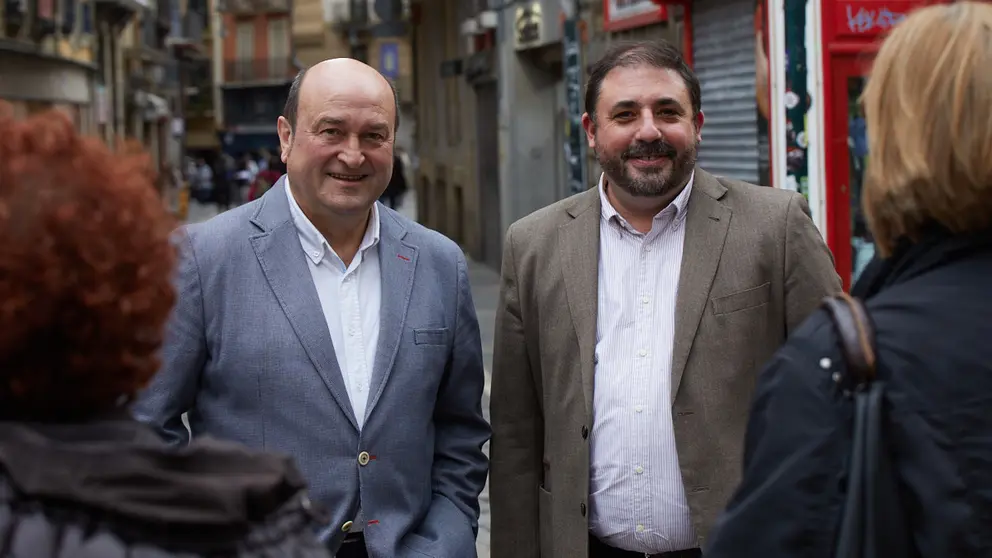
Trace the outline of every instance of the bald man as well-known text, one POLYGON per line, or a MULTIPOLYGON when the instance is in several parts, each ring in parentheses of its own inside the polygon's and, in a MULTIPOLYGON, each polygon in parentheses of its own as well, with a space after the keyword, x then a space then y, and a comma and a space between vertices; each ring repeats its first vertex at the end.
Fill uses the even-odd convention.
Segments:
POLYGON ((455 243, 377 203, 391 177, 398 115, 394 89, 376 70, 351 59, 334 59, 309 68, 294 80, 278 130, 287 173, 260 199, 183 230, 181 234, 177 308, 168 329, 162 369, 135 406, 135 414, 176 444, 186 444, 191 436, 206 434, 293 456, 311 485, 313 499, 326 508, 328 520, 318 528, 337 558, 474 557, 479 513, 478 497, 487 477, 488 461, 481 448, 491 434, 481 408, 484 379, 480 335, 463 254, 455 243), (188 413, 189 431, 182 425, 181 414, 188 413))

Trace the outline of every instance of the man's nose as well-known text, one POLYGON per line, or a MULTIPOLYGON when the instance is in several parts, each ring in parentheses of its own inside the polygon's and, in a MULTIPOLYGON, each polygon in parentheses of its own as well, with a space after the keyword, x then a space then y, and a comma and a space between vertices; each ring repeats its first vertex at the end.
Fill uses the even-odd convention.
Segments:
POLYGON ((652 114, 646 114, 642 116, 635 138, 636 139, 642 142, 652 142, 656 141, 662 137, 662 135, 656 124, 652 114))
POLYGON ((362 152, 358 138, 350 138, 348 144, 340 153, 338 158, 350 168, 358 168, 363 164, 365 158, 362 152))

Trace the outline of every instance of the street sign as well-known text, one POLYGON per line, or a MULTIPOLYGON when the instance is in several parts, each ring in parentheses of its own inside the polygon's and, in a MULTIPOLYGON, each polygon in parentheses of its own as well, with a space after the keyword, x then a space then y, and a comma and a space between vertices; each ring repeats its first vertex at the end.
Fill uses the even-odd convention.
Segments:
POLYGON ((577 17, 565 19, 563 31, 564 59, 564 70, 567 106, 565 126, 565 150, 568 192, 573 195, 587 190, 586 177, 586 142, 581 120, 583 112, 582 99, 582 74, 580 37, 577 17))

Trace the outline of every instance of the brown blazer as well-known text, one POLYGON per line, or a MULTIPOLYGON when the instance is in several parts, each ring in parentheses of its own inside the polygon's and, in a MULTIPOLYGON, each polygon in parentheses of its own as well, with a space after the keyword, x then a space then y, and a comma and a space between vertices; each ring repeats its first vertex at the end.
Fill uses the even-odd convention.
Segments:
MULTIPOLYGON (((540 210, 510 226, 505 238, 500 304, 497 310, 491 404, 492 427, 490 486, 493 558, 587 558, 588 550, 589 432, 592 426, 594 352, 596 341, 599 235, 601 203, 595 188, 540 210)), ((793 330, 813 311, 824 296, 842 290, 830 253, 808 215, 808 207, 802 195, 714 176, 697 168, 687 210, 684 253, 679 285, 672 369, 673 420, 682 476, 700 547, 740 480, 746 420, 757 373, 793 330)))

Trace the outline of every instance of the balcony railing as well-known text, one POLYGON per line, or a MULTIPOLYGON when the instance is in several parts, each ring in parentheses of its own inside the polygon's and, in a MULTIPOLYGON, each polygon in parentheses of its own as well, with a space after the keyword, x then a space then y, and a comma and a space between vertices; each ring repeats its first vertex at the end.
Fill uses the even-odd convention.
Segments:
POLYGON ((297 70, 289 57, 284 58, 276 58, 226 61, 224 77, 226 83, 265 82, 277 82, 290 81, 295 75, 297 70))

